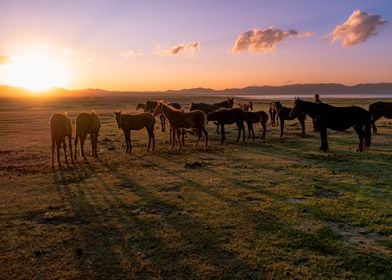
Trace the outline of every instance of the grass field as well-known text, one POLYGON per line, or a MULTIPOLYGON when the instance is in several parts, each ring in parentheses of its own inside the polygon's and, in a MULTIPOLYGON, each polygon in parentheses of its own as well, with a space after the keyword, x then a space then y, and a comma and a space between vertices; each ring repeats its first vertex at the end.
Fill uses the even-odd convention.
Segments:
MULTIPOLYGON (((113 279, 292 279, 352 278, 359 279, 392 279, 392 120, 382 119, 378 122, 379 134, 373 136, 371 149, 362 153, 356 152, 358 140, 352 129, 346 132, 329 131, 330 153, 319 153, 319 136, 314 132, 309 117, 307 121, 307 138, 301 139, 298 121, 287 121, 284 138, 279 139, 279 128, 268 126, 266 139, 235 143, 236 129, 228 125, 227 142, 221 146, 213 124, 209 124, 210 145, 208 150, 190 150, 195 140, 189 134, 186 139, 187 146, 181 151, 169 151, 168 133, 164 134, 156 124, 157 150, 146 154, 147 134, 145 130, 132 132, 133 151, 131 155, 126 155, 122 131, 117 128, 112 112, 115 108, 131 113, 138 102, 145 101, 146 96, 134 96, 127 97, 8 101, 0 102, 0 279, 50 279, 54 278, 113 279), (77 113, 94 109, 100 115, 102 126, 99 139, 99 159, 79 160, 76 164, 54 169, 50 168, 50 140, 48 120, 52 113, 66 111, 74 122, 77 113)), ((376 100, 335 100, 326 100, 333 105, 359 105, 365 107, 376 100)), ((177 97, 167 99, 189 105, 191 100, 213 102, 223 98, 177 97)), ((255 105, 256 109, 267 110, 267 101, 258 100, 255 105)), ((88 141, 85 150, 91 151, 88 141)))

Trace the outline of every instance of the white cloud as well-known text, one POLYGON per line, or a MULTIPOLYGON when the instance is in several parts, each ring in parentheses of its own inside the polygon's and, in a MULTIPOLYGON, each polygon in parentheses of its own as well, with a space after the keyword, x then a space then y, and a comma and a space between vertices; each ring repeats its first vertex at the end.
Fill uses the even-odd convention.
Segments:
POLYGON ((141 52, 139 52, 131 50, 124 50, 126 51, 121 51, 119 54, 119 56, 126 58, 141 56, 144 54, 141 52))
POLYGON ((188 56, 193 57, 195 54, 200 48, 200 42, 196 41, 191 43, 185 44, 180 44, 172 47, 166 50, 162 50, 158 44, 154 52, 155 54, 163 56, 167 55, 171 56, 180 55, 182 54, 188 56))
POLYGON ((340 39, 342 40, 342 47, 348 47, 357 44, 365 42, 369 37, 377 35, 377 27, 388 24, 386 20, 382 19, 380 15, 369 14, 360 10, 355 10, 351 15, 345 22, 335 27, 332 33, 332 42, 335 42, 340 39))
POLYGON ((301 33, 292 29, 285 31, 271 27, 264 30, 256 28, 240 33, 235 42, 232 51, 237 53, 248 50, 248 51, 256 53, 266 53, 271 52, 275 50, 277 45, 288 37, 291 36, 295 36, 301 38, 305 38, 315 35, 311 32, 301 33))

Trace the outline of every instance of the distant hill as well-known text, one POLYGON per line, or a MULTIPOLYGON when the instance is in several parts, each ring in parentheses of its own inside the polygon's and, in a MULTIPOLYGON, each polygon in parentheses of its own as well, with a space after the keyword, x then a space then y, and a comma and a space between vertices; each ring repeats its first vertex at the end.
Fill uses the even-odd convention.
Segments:
MULTIPOLYGON (((140 92, 134 91, 113 91, 97 89, 72 90, 68 90, 60 88, 55 88, 44 93, 50 96, 102 96, 106 95, 119 96, 130 94, 141 93, 162 95, 171 94, 204 95, 212 95, 216 94, 223 95, 276 95, 296 95, 300 96, 307 95, 312 95, 316 93, 321 95, 328 94, 332 94, 343 95, 347 94, 364 95, 392 95, 392 83, 388 83, 360 84, 352 86, 348 86, 334 83, 321 83, 319 84, 296 84, 280 86, 251 86, 243 88, 233 88, 220 90, 216 90, 209 88, 196 88, 177 90, 140 92)), ((0 97, 22 97, 32 93, 22 88, 13 87, 5 85, 0 86, 0 97)))

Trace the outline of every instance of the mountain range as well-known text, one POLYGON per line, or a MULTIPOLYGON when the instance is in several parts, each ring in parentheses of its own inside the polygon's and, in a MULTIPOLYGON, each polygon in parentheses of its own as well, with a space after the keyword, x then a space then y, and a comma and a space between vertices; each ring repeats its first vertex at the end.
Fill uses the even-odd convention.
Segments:
MULTIPOLYGON (((251 86, 243 88, 231 88, 220 90, 216 90, 209 88, 194 88, 177 90, 159 91, 115 91, 96 89, 70 90, 59 88, 54 88, 45 92, 51 96, 97 96, 112 95, 121 96, 129 94, 151 94, 164 95, 168 94, 209 95, 235 95, 239 96, 244 95, 298 95, 298 96, 318 94, 322 95, 326 94, 349 95, 392 95, 392 83, 375 83, 361 84, 350 86, 334 83, 321 83, 317 84, 295 84, 279 86, 251 86)), ((0 85, 0 97, 21 97, 32 94, 28 90, 21 88, 4 85, 0 85)))

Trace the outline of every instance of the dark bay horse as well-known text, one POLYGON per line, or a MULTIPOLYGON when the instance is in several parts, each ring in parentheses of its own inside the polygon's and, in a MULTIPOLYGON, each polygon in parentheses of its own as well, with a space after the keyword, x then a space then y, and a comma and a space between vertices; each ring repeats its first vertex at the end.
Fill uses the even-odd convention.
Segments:
POLYGON ((237 137, 236 142, 238 142, 240 138, 242 131, 243 137, 243 141, 245 141, 244 120, 244 113, 241 109, 235 108, 231 109, 221 109, 211 112, 207 114, 208 118, 208 121, 215 121, 221 128, 221 143, 223 143, 226 138, 225 135, 224 125, 227 124, 231 124, 236 123, 238 129, 238 133, 237 137))
POLYGON ((225 108, 228 109, 233 108, 234 102, 234 98, 228 98, 227 100, 217 103, 210 104, 204 103, 191 103, 190 110, 190 111, 199 110, 200 110, 206 113, 207 114, 213 111, 217 110, 221 108, 225 108))
POLYGON ((194 150, 198 144, 202 134, 204 134, 205 138, 205 150, 208 146, 208 133, 206 128, 207 126, 207 118, 206 114, 202 111, 196 110, 189 112, 184 112, 171 106, 163 101, 159 101, 157 106, 154 111, 153 115, 156 116, 163 114, 167 118, 169 122, 171 127, 172 140, 171 150, 173 149, 177 138, 178 140, 178 150, 180 150, 183 143, 182 139, 180 139, 180 135, 182 135, 182 129, 188 129, 186 128, 196 129, 198 138, 193 148, 194 150))
POLYGON ((285 120, 294 120, 296 117, 300 123, 302 131, 302 138, 306 137, 305 136, 305 124, 306 114, 304 113, 300 113, 296 116, 290 116, 291 108, 285 107, 284 106, 280 108, 277 115, 277 119, 281 120, 280 121, 280 137, 284 136, 283 135, 284 130, 284 126, 285 120))
POLYGON ((379 101, 381 102, 376 102, 371 104, 369 107, 369 111, 372 117, 372 124, 373 132, 377 134, 377 128, 374 123, 382 117, 389 118, 387 119, 392 119, 392 102, 383 102, 379 101))
POLYGON ((321 141, 320 150, 325 152, 329 150, 327 138, 327 128, 338 131, 344 131, 353 126, 359 138, 359 144, 358 151, 362 151, 365 149, 370 147, 371 141, 371 116, 368 111, 358 106, 340 107, 336 107, 326 104, 319 104, 298 99, 296 99, 293 107, 290 113, 290 117, 294 117, 301 113, 305 113, 315 120, 316 118, 316 124, 319 129, 321 141))
POLYGON ((98 116, 94 112, 90 113, 83 112, 78 115, 76 119, 76 132, 74 146, 75 151, 74 156, 75 160, 77 160, 77 148, 78 140, 80 139, 81 150, 81 154, 84 159, 86 159, 84 151, 84 143, 88 134, 90 134, 91 143, 92 149, 92 157, 98 157, 97 150, 98 136, 101 125, 98 116))
POLYGON ((279 110, 283 107, 282 103, 279 101, 275 101, 277 102, 271 102, 269 108, 269 112, 271 120, 271 125, 277 124, 275 123, 279 121, 278 120, 277 115, 279 110))
POLYGON ((114 115, 119 129, 123 130, 126 142, 126 153, 131 153, 132 149, 131 139, 131 135, 130 130, 139 130, 145 127, 148 133, 149 139, 147 149, 146 151, 149 151, 151 142, 151 140, 153 145, 152 149, 154 152, 155 146, 155 137, 154 133, 155 117, 151 113, 129 114, 123 114, 119 111, 114 113, 114 115))
MULTIPOLYGON (((156 101, 146 101, 146 103, 141 103, 137 104, 136 110, 141 109, 142 109, 147 113, 153 113, 158 104, 158 102, 156 101)), ((166 130, 166 120, 164 116, 165 115, 160 115, 161 128, 161 132, 165 132, 166 130)), ((173 107, 177 109, 181 109, 181 105, 177 103, 167 103, 169 104, 173 107)))
MULTIPOLYGON (((200 110, 206 113, 207 114, 211 112, 215 111, 221 108, 231 109, 234 105, 234 98, 228 98, 227 100, 220 102, 211 104, 203 103, 191 103, 190 110, 191 111, 196 110, 200 110)), ((217 126, 216 129, 217 134, 219 134, 219 124, 217 123, 214 124, 217 126)))
POLYGON ((266 127, 267 122, 269 117, 268 118, 268 114, 263 111, 254 112, 250 112, 246 111, 243 114, 245 122, 247 123, 248 131, 248 140, 251 136, 251 132, 254 140, 255 139, 255 135, 253 127, 253 123, 260 123, 262 128, 263 128, 263 132, 261 138, 261 139, 265 139, 266 127))

